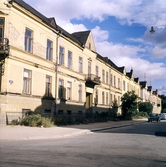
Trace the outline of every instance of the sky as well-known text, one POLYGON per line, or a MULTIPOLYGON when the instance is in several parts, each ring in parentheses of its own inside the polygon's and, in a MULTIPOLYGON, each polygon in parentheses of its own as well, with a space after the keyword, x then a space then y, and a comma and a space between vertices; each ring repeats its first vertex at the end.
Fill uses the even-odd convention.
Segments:
POLYGON ((91 30, 93 35, 97 53, 112 60, 118 67, 125 66, 128 73, 133 68, 135 78, 139 77, 139 81, 147 81, 147 85, 152 87, 153 90, 158 89, 159 94, 163 94, 166 95, 166 0, 80 0, 82 1, 74 0, 23 0, 27 3, 47 17, 54 17, 57 24, 70 33, 81 31, 91 30), (155 33, 150 35, 149 31, 153 25, 155 33))

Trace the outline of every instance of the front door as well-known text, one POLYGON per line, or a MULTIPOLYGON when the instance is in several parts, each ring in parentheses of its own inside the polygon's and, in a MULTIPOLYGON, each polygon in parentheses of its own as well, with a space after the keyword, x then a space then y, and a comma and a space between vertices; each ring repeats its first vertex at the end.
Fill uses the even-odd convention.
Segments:
POLYGON ((87 113, 91 113, 92 111, 92 104, 93 94, 91 93, 86 93, 86 111, 87 113))

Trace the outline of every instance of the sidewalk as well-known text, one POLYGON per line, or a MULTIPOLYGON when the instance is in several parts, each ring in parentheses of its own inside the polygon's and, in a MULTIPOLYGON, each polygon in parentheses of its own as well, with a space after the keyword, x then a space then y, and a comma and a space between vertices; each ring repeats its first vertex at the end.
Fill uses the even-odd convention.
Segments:
POLYGON ((56 139, 60 138, 76 136, 85 134, 89 134, 94 132, 106 129, 116 128, 120 127, 129 126, 136 124, 140 124, 145 122, 148 120, 146 119, 138 119, 140 120, 124 121, 116 121, 118 122, 112 121, 100 123, 96 123, 77 125, 61 126, 59 127, 57 126, 49 128, 32 127, 20 126, 0 126, 0 140, 26 140, 45 139, 56 139))

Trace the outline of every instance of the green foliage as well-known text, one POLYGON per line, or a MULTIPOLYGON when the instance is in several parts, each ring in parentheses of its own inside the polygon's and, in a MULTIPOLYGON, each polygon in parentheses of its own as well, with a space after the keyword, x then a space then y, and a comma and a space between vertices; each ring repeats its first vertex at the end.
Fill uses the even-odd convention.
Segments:
POLYGON ((161 95, 160 97, 162 101, 161 102, 161 106, 162 104, 161 109, 162 107, 162 112, 166 112, 166 96, 165 95, 161 95))
POLYGON ((11 121, 10 125, 19 125, 19 123, 18 119, 15 119, 11 121))
POLYGON ((132 92, 127 92, 123 95, 121 99, 122 103, 122 114, 125 118, 127 116, 125 115, 130 115, 137 110, 137 106, 139 102, 138 103, 139 98, 135 93, 134 91, 130 91, 132 92))
POLYGON ((139 111, 141 112, 145 112, 149 115, 151 112, 152 114, 153 106, 150 102, 141 102, 139 105, 139 111))
POLYGON ((162 113, 166 113, 166 108, 164 108, 163 110, 162 108, 162 113))
POLYGON ((35 114, 37 115, 30 115, 25 117, 22 121, 22 125, 34 127, 39 126, 48 127, 52 127, 54 124, 51 119, 52 118, 43 117, 39 114, 35 114))
POLYGON ((145 112, 138 112, 137 114, 132 117, 135 119, 147 118, 148 116, 149 115, 145 112))

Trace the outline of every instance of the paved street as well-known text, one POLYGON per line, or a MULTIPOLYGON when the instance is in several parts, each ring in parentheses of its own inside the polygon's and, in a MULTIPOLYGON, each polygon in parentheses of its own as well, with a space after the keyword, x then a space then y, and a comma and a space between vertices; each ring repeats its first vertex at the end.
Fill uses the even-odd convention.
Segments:
POLYGON ((142 124, 135 124, 131 126, 127 126, 119 128, 110 129, 106 129, 102 131, 98 131, 84 135, 62 138, 53 139, 27 140, 14 140, 10 141, 6 140, 1 140, 0 151, 0 161, 1 167, 33 167, 65 167, 63 166, 70 167, 78 166, 87 167, 108 167, 112 166, 119 167, 119 166, 124 167, 145 167, 149 167, 153 166, 165 167, 166 165, 166 121, 162 121, 158 123, 154 122, 150 123, 146 122, 142 124))

